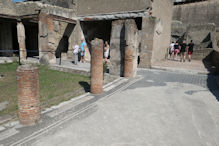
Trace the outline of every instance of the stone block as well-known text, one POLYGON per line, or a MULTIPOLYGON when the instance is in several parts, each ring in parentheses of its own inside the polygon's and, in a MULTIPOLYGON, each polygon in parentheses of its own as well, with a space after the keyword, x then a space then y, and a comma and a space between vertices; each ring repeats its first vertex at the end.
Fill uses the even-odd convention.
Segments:
POLYGON ((123 76, 124 68, 124 59, 125 41, 125 31, 124 20, 116 20, 112 22, 112 26, 110 48, 110 57, 111 55, 110 62, 110 66, 109 64, 110 70, 110 74, 113 75, 119 76, 123 76))
POLYGON ((125 21, 125 38, 126 42, 125 53, 124 73, 124 77, 131 78, 135 77, 137 73, 137 57, 138 59, 137 53, 137 49, 139 45, 138 35, 138 31, 137 26, 135 22, 135 20, 131 19, 125 21))

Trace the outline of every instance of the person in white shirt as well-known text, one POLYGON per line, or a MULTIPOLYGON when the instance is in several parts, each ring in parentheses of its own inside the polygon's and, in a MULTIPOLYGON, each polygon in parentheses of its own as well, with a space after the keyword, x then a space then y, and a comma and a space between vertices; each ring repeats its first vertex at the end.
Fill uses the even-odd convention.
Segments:
POLYGON ((173 41, 170 45, 169 50, 170 60, 171 58, 174 59, 174 47, 175 43, 173 41))
POLYGON ((74 47, 73 45, 73 49, 74 59, 74 64, 77 65, 78 61, 78 57, 79 45, 75 45, 74 47))
POLYGON ((105 42, 104 53, 104 58, 106 63, 110 62, 109 61, 108 59, 109 55, 109 51, 110 47, 107 41, 105 42))

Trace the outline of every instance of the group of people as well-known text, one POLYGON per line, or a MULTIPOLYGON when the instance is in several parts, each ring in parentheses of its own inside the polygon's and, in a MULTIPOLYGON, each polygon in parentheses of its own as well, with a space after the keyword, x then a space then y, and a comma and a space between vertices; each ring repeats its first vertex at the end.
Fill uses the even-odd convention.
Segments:
MULTIPOLYGON (((85 61, 85 52, 87 45, 84 39, 81 39, 81 43, 79 48, 79 45, 74 45, 73 48, 74 60, 74 64, 77 65, 78 63, 78 56, 80 56, 80 60, 83 64, 85 61)), ((104 55, 103 53, 104 61, 107 63, 109 63, 109 59, 110 47, 108 42, 106 41, 104 45, 104 55)))
POLYGON ((173 42, 170 44, 169 51, 170 58, 174 60, 178 58, 177 57, 180 53, 180 60, 181 62, 185 62, 186 58, 186 51, 188 54, 188 58, 189 62, 191 61, 191 57, 193 53, 193 50, 194 44, 192 39, 189 44, 185 44, 187 43, 184 41, 181 43, 177 42, 175 43, 173 42))
POLYGON ((85 49, 87 45, 86 44, 85 40, 83 39, 82 38, 80 48, 79 45, 77 45, 73 46, 74 61, 74 64, 77 65, 78 63, 78 56, 80 56, 80 60, 83 64, 85 61, 85 49))

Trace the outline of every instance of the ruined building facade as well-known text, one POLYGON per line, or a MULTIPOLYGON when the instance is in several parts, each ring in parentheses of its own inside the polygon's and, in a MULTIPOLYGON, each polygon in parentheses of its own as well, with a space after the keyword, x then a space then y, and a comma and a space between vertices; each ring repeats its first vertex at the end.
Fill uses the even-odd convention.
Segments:
POLYGON ((212 62, 217 66, 219 65, 218 55, 219 49, 219 1, 217 0, 206 0, 204 1, 198 1, 193 3, 179 4, 175 5, 173 9, 173 13, 172 34, 172 40, 175 41, 181 41, 185 38, 188 42, 191 40, 193 40, 195 44, 194 58, 197 59, 201 60, 206 58, 206 57, 210 56, 212 62))
MULTIPOLYGON (((1 52, 0 56, 12 56, 17 54, 16 50, 21 52, 21 58, 25 61, 26 57, 33 57, 37 56, 42 63, 55 63, 57 58, 63 55, 69 58, 72 58, 72 46, 76 44, 80 44, 81 38, 85 37, 89 49, 91 49, 90 42, 95 38, 99 38, 109 42, 111 47, 110 50, 111 61, 115 70, 112 74, 119 74, 123 69, 118 66, 123 65, 124 53, 124 49, 126 45, 125 34, 125 20, 129 19, 133 19, 137 28, 136 35, 136 46, 140 67, 150 67, 153 62, 165 58, 166 50, 168 48, 170 41, 172 14, 172 0, 89 0, 47 0, 13 3, 12 0, 0 0, 0 50, 14 50, 14 52, 1 52), (35 52, 27 50, 36 50, 35 52)), ((87 50, 87 58, 89 61, 89 50, 87 50)))

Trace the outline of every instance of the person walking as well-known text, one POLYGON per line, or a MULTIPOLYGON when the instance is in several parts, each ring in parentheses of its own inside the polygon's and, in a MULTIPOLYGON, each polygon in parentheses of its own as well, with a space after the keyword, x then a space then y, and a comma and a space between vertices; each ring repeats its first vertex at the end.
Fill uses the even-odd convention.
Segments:
POLYGON ((83 39, 81 39, 80 53, 81 55, 81 62, 84 63, 85 61, 85 49, 87 45, 86 44, 85 40, 83 39))
POLYGON ((194 44, 192 39, 188 45, 188 57, 190 63, 191 61, 191 57, 193 53, 194 44))
POLYGON ((175 44, 176 43, 172 42, 169 47, 169 53, 170 59, 174 59, 174 48, 175 44))
POLYGON ((183 41, 180 45, 180 51, 181 57, 180 62, 183 62, 181 61, 185 62, 185 54, 187 46, 187 45, 184 40, 183 41))
POLYGON ((104 53, 104 59, 107 64, 109 61, 108 59, 109 55, 109 51, 110 47, 107 41, 105 42, 104 53))
POLYGON ((77 65, 78 61, 78 57, 79 47, 80 46, 76 45, 73 47, 74 60, 74 64, 77 65))
POLYGON ((174 60, 176 60, 179 52, 179 45, 177 41, 174 46, 174 60))

